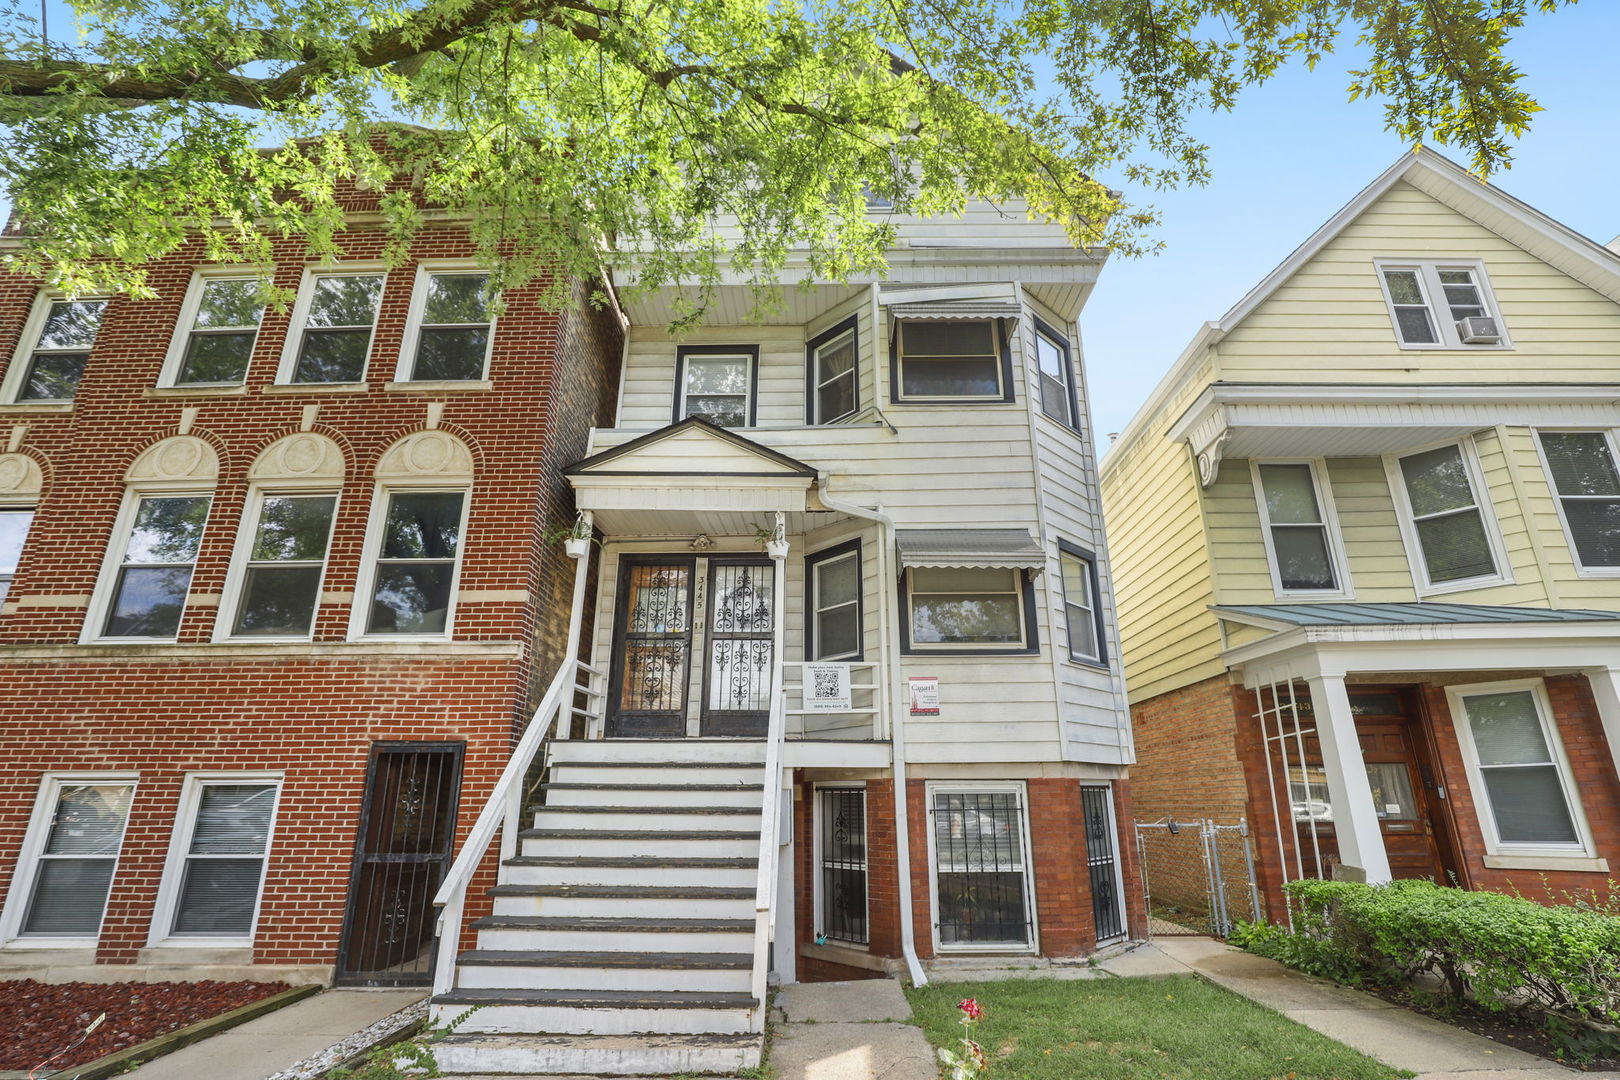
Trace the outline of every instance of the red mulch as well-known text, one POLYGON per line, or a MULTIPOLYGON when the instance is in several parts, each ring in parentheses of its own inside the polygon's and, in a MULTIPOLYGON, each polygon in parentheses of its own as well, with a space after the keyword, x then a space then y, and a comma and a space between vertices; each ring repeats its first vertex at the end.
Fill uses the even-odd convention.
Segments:
POLYGON ((28 1071, 74 1042, 99 1013, 106 1013, 106 1020, 79 1048, 53 1061, 41 1075, 72 1065, 81 1064, 289 989, 286 983, 222 982, 217 981, 95 984, 80 982, 52 984, 23 980, 0 982, 0 1069, 28 1071))

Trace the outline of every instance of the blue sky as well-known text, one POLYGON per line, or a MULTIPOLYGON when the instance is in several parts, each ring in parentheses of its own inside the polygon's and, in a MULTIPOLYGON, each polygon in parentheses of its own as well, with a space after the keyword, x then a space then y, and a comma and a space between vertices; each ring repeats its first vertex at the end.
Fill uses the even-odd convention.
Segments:
MULTIPOLYGON (((1172 192, 1126 192, 1160 209, 1164 219, 1156 234, 1168 245, 1161 255, 1110 261, 1081 318, 1092 411, 1100 449, 1107 447, 1107 432, 1120 432, 1203 322, 1217 318, 1407 148, 1384 128, 1379 102, 1348 102, 1343 64, 1330 61, 1313 72, 1293 70, 1242 99, 1234 112, 1201 119, 1195 129, 1212 148, 1213 180, 1208 186, 1172 192)), ((1589 0, 1553 16, 1533 19, 1517 37, 1512 53, 1526 74, 1525 86, 1545 109, 1516 148, 1513 169, 1492 177, 1493 183, 1578 231, 1606 244, 1620 232, 1620 102, 1612 76, 1620 34, 1620 5, 1610 0, 1589 0)), ((1467 156, 1436 146, 1460 162, 1467 156)))

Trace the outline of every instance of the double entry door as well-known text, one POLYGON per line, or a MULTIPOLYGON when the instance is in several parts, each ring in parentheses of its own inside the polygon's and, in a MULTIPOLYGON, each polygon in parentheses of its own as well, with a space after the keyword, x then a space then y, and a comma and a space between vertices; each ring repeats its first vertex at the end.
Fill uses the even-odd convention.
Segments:
POLYGON ((626 555, 621 559, 615 615, 610 702, 605 734, 611 738, 707 736, 763 737, 767 733, 776 604, 774 566, 769 559, 747 555, 663 556, 626 555))

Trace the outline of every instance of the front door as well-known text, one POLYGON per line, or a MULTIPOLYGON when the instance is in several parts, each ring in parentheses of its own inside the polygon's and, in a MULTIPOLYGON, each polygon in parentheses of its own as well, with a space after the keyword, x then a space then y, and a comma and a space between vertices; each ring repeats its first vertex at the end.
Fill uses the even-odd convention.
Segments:
POLYGON ((612 685, 607 737, 684 737, 691 729, 703 736, 764 737, 768 728, 776 603, 774 566, 769 559, 744 555, 686 556, 636 556, 624 556, 621 568, 615 626, 612 685))
POLYGON ((1430 801, 1431 785, 1424 782, 1428 766, 1404 691, 1371 690, 1350 695, 1358 737, 1392 878, 1426 878, 1445 883, 1446 877, 1436 838, 1436 823, 1430 801))
POLYGON ((452 859, 464 743, 456 742, 376 742, 371 747, 336 978, 339 984, 377 986, 430 984, 435 933, 433 900, 452 859))

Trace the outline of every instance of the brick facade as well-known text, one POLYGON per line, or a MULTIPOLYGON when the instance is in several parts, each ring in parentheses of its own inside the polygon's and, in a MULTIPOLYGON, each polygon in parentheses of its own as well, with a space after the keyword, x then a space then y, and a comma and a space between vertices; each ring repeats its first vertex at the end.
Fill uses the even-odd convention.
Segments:
MULTIPOLYGON (((1037 777, 1026 781, 1040 955, 1051 958, 1083 957, 1097 946, 1079 780, 1037 777)), ((866 805, 870 957, 895 961, 901 958, 896 841, 892 779, 866 779, 866 805)), ((925 780, 910 780, 908 786, 913 931, 919 959, 934 960, 925 780)), ((795 784, 795 922, 800 942, 814 941, 815 864, 813 795, 815 782, 801 772, 795 784)), ((802 948, 797 962, 800 981, 821 981, 881 977, 882 971, 839 963, 814 948, 802 948)), ((1132 934, 1140 935, 1146 924, 1134 851, 1125 841, 1125 827, 1115 839, 1126 900, 1127 922, 1132 934)), ((1116 825, 1130 821, 1130 783, 1121 779, 1113 783, 1116 825)))
MULTIPOLYGON (((275 771, 285 774, 251 959, 270 965, 329 966, 334 962, 348 885, 368 749, 374 740, 458 741, 467 744, 458 823, 463 834, 486 797, 537 694, 560 660, 573 582, 573 563, 542 534, 572 518, 572 501, 559 467, 582 455, 589 426, 610 422, 620 349, 617 318, 584 304, 560 315, 537 306, 537 286, 512 291, 495 327, 488 388, 392 388, 416 266, 388 271, 363 387, 273 387, 289 314, 266 309, 242 388, 155 390, 200 249, 194 244, 150 268, 154 299, 112 298, 72 407, 0 406, 15 445, 40 464, 46 483, 0 625, 0 720, 10 732, 0 782, 0 892, 9 887, 42 773, 65 770, 140 773, 95 960, 128 963, 146 946, 183 777, 193 771, 275 771), (470 446, 476 462, 451 644, 347 643, 350 617, 372 504, 376 463, 395 440, 434 425, 470 446), (328 436, 343 449, 345 470, 312 641, 307 644, 213 643, 214 624, 248 494, 247 471, 262 448, 301 428, 328 436), (186 429, 209 442, 219 456, 220 472, 176 643, 77 645, 124 494, 124 472, 144 448, 186 429)), ((37 282, 0 278, 0 355, 12 356, 37 291, 37 282)), ((431 225, 413 250, 413 259, 466 257, 472 248, 457 228, 431 225)), ((386 238, 377 230, 356 226, 340 239, 347 259, 380 259, 386 238)), ((296 290, 303 266, 300 248, 289 241, 273 274, 276 285, 296 290)), ((475 881, 468 912, 488 902, 475 881)))

